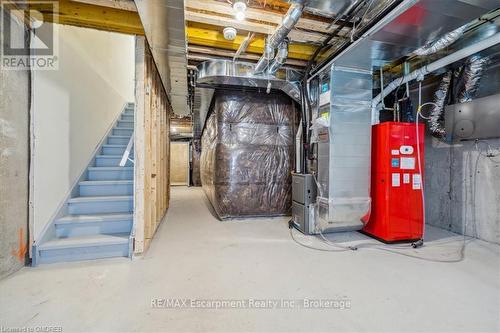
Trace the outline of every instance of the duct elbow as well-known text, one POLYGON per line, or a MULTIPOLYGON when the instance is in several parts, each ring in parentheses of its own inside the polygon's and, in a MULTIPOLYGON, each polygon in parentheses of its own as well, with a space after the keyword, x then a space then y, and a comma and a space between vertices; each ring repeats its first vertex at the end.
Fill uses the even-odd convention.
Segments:
POLYGON ((268 70, 268 73, 274 75, 278 70, 286 61, 288 57, 288 41, 285 37, 285 40, 281 43, 276 57, 273 62, 270 66, 268 70))

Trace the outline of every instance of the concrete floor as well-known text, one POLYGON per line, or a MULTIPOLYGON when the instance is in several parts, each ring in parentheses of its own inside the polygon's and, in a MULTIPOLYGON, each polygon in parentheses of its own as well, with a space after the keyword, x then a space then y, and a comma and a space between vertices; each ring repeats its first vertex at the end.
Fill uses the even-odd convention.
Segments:
MULTIPOLYGON (((381 251, 367 249, 340 253, 319 252, 299 246, 290 239, 285 218, 246 221, 220 222, 210 215, 206 200, 201 189, 174 188, 172 192, 171 206, 164 222, 160 227, 149 251, 144 257, 132 260, 114 259, 74 263, 47 265, 35 268, 25 268, 0 282, 0 327, 62 326, 63 332, 78 331, 206 331, 307 331, 451 331, 500 331, 500 247, 477 240, 468 243, 464 261, 457 263, 438 263, 419 260, 381 251), (279 299, 292 300, 315 299, 343 299, 351 306, 347 309, 226 309, 152 308, 151 303, 155 298, 210 299, 279 299)), ((429 244, 452 241, 439 246, 429 246, 411 254, 435 258, 456 258, 460 243, 456 235, 429 227, 429 244)), ((352 233, 347 235, 335 235, 333 239, 375 243, 360 234, 352 233)), ((321 247, 321 242, 296 234, 299 241, 321 247)))

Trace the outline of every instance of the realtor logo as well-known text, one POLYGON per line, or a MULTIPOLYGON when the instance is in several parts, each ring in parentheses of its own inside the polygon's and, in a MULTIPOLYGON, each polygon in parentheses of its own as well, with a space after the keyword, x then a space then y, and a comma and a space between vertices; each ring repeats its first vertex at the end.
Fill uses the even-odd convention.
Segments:
POLYGON ((57 43, 55 43, 57 34, 57 26, 51 23, 57 23, 58 1, 34 1, 0 0, 1 5, 0 8, 1 15, 0 19, 1 31, 0 35, 1 45, 1 68, 7 70, 25 70, 29 69, 42 70, 54 70, 58 69, 57 54, 57 43))

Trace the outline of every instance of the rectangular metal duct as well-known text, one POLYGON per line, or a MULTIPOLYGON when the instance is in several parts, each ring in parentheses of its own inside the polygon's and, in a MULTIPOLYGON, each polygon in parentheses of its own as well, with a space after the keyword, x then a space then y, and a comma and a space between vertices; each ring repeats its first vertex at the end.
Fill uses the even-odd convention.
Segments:
POLYGON ((184 116, 189 115, 187 85, 187 50, 185 30, 184 5, 184 1, 180 0, 135 0, 136 5, 145 31, 146 37, 151 49, 155 63, 157 67, 165 89, 173 108, 174 113, 184 116))
POLYGON ((209 60, 198 65, 198 69, 197 86, 215 88, 225 86, 259 88, 281 90, 297 102, 300 102, 300 90, 298 82, 294 80, 298 78, 297 72, 290 69, 282 69, 277 72, 275 76, 266 74, 257 75, 253 75, 255 64, 243 62, 236 62, 225 60, 209 60))
POLYGON ((193 135, 195 139, 200 139, 203 129, 208 113, 214 93, 215 89, 208 88, 196 87, 194 93, 193 118, 193 135))

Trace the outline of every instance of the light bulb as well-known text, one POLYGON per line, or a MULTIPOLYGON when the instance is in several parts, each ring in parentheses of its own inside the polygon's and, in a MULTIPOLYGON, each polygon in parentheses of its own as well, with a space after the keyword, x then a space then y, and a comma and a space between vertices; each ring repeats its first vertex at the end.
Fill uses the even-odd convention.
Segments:
POLYGON ((236 19, 236 20, 241 21, 245 20, 245 12, 241 11, 238 11, 238 13, 237 11, 235 15, 236 19))
POLYGON ((238 1, 233 4, 233 9, 237 12, 244 12, 246 9, 246 3, 242 1, 238 1))

